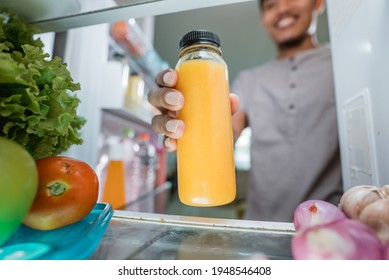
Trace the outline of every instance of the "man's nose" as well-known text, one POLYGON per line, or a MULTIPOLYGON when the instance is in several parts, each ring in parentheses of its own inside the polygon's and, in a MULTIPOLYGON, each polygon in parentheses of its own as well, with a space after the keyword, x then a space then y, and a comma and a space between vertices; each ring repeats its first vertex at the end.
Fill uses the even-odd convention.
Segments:
POLYGON ((278 0, 277 11, 277 12, 281 14, 284 13, 290 9, 291 3, 292 2, 294 1, 292 0, 278 0))

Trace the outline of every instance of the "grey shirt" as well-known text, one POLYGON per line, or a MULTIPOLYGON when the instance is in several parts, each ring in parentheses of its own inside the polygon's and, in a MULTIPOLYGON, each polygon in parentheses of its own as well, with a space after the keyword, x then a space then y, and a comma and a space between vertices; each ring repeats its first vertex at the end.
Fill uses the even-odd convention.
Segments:
POLYGON ((295 208, 303 201, 310 199, 318 199, 325 200, 337 205, 339 201, 342 191, 336 108, 331 57, 329 46, 322 46, 315 49, 302 52, 289 59, 276 59, 255 68, 243 71, 238 75, 232 86, 232 91, 240 96, 240 109, 246 113, 251 131, 251 157, 250 184, 248 192, 246 219, 285 222, 291 222, 295 208))

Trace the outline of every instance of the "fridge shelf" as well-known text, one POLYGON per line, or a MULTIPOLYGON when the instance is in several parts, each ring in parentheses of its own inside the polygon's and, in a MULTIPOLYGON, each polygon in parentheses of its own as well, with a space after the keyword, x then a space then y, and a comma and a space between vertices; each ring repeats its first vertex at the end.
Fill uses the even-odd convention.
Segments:
POLYGON ((237 260, 260 259, 292 259, 291 250, 291 238, 295 233, 293 224, 242 220, 206 218, 135 212, 116 210, 99 248, 92 255, 91 259, 128 259, 143 260, 210 259, 233 259, 237 260))
POLYGON ((19 1, 11 0, 1 0, 0 7, 10 8, 20 15, 24 17, 31 23, 35 24, 44 32, 59 31, 63 31, 74 28, 129 19, 130 18, 138 18, 148 16, 164 14, 182 11, 235 3, 254 0, 215 0, 211 1, 205 0, 194 0, 190 1, 174 0, 102 0, 98 1, 92 0, 59 0, 55 1, 47 0, 39 0, 31 1, 23 0, 19 1))

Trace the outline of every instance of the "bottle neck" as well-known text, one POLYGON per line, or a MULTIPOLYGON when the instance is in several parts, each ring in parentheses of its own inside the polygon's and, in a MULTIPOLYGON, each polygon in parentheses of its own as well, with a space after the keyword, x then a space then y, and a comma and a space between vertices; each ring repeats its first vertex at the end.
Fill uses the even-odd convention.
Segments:
POLYGON ((210 51, 216 53, 221 56, 222 56, 222 53, 221 48, 213 45, 199 44, 193 44, 195 45, 191 45, 184 48, 179 52, 179 58, 190 52, 203 50, 210 51))

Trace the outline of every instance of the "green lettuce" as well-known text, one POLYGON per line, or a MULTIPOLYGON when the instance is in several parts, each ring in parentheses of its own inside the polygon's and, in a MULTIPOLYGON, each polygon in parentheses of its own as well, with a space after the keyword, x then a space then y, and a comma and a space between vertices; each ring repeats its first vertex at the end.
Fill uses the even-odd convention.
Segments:
POLYGON ((40 32, 35 26, 30 25, 9 10, 0 8, 0 136, 6 137, 23 145, 32 155, 36 159, 59 154, 65 151, 73 144, 81 144, 82 140, 80 131, 85 122, 84 118, 77 115, 77 108, 80 102, 74 92, 80 89, 79 83, 74 83, 66 65, 57 56, 49 60, 49 54, 44 53, 43 44, 40 39, 34 39, 34 35, 40 32))

